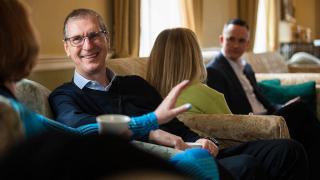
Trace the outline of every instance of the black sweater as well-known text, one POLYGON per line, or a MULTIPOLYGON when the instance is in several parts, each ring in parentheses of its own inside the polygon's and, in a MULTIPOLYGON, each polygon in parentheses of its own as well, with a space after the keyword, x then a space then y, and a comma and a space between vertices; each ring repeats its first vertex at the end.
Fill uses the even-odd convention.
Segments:
MULTIPOLYGON (((103 114, 121 114, 131 116, 139 116, 154 111, 162 101, 162 99, 158 92, 143 79, 137 76, 116 76, 108 92, 99 91, 86 88, 80 89, 72 82, 67 83, 54 90, 49 97, 49 102, 57 121, 72 127, 77 127, 82 125, 96 122, 96 116, 103 114)), ((160 126, 160 129, 182 137, 186 141, 193 142, 201 137, 191 130, 176 118, 168 123, 160 126)))

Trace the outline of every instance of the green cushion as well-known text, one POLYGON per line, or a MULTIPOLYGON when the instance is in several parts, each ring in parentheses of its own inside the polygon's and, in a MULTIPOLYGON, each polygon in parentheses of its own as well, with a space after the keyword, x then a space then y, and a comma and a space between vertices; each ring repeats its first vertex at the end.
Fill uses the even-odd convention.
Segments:
POLYGON ((315 82, 313 81, 306 82, 301 84, 289 85, 282 85, 280 84, 280 80, 276 79, 271 79, 273 80, 267 80, 259 82, 258 85, 260 88, 262 92, 271 103, 276 104, 283 104, 292 99, 298 96, 299 96, 307 103, 311 110, 315 112, 316 108, 316 93, 315 82))
POLYGON ((267 79, 269 80, 264 80, 258 83, 259 85, 260 83, 265 84, 272 85, 276 85, 280 86, 281 84, 281 83, 280 79, 267 79))

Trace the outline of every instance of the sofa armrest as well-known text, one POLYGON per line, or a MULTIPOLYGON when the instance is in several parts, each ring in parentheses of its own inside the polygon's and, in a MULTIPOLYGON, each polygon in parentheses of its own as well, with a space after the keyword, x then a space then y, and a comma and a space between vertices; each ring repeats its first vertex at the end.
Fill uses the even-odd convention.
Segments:
POLYGON ((140 149, 152 154, 153 154, 162 158, 166 160, 168 160, 173 156, 181 151, 176 149, 159 145, 148 143, 143 142, 139 141, 132 141, 132 144, 140 149))
POLYGON ((203 136, 211 136, 216 138, 220 141, 222 148, 253 140, 264 139, 290 138, 289 132, 285 121, 282 117, 278 116, 266 115, 227 115, 205 114, 184 114, 177 117, 189 127, 203 136))

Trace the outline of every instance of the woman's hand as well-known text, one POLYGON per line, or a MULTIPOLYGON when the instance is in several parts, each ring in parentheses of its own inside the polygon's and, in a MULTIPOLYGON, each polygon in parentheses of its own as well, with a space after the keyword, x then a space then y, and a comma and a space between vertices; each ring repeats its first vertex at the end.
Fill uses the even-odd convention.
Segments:
POLYGON ((216 145, 211 141, 207 139, 203 138, 199 139, 195 142, 202 144, 202 148, 207 149, 210 153, 211 154, 216 157, 218 155, 219 149, 217 145, 216 145))
POLYGON ((160 129, 158 129, 156 130, 150 131, 149 136, 149 140, 154 142, 157 144, 165 146, 172 147, 179 150, 184 150, 188 148, 190 148, 183 140, 181 137, 177 136, 167 132, 160 129))
POLYGON ((172 89, 167 96, 158 107, 155 111, 157 118, 159 124, 164 124, 168 122, 178 115, 189 110, 191 108, 191 104, 185 104, 181 106, 177 107, 175 107, 176 102, 178 97, 183 89, 186 87, 189 82, 189 80, 184 80, 173 88, 172 89))

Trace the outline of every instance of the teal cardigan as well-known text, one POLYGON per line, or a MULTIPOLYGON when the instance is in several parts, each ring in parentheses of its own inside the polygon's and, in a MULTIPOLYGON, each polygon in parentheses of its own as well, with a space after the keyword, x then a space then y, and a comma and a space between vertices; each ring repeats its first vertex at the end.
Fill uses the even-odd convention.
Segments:
MULTIPOLYGON (((77 128, 73 128, 60 123, 33 112, 13 98, 9 98, 10 104, 15 110, 18 114, 23 124, 25 134, 27 138, 31 137, 38 134, 50 131, 51 132, 64 133, 76 135, 82 135, 97 134, 98 130, 98 126, 97 123, 90 124, 81 126, 77 128)), ((146 136, 151 130, 158 129, 158 124, 156 115, 152 112, 145 115, 140 116, 136 117, 132 117, 129 123, 129 127, 133 134, 131 138, 134 139, 146 136)))

